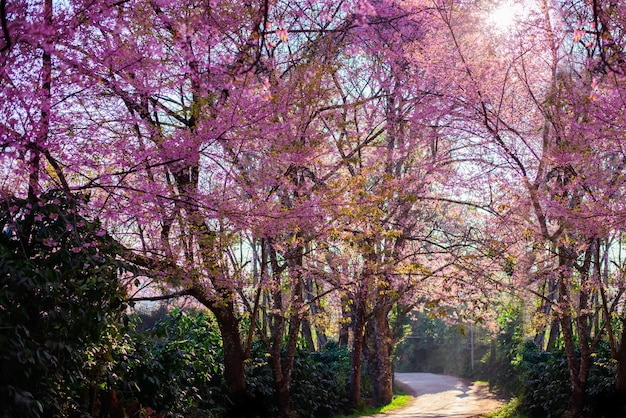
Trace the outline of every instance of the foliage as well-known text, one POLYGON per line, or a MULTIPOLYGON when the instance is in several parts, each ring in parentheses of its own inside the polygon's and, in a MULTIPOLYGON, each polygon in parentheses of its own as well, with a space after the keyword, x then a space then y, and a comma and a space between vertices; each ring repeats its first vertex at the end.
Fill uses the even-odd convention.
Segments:
POLYGON ((271 370, 264 348, 259 342, 255 342, 252 349, 251 358, 246 361, 246 379, 248 390, 253 399, 261 416, 277 416, 276 396, 276 392, 271 370))
POLYGON ((401 408, 407 405, 413 398, 413 396, 405 394, 399 394, 393 396, 391 403, 387 405, 376 407, 370 407, 366 406, 361 409, 357 413, 349 415, 337 415, 333 418, 354 418, 364 416, 368 416, 378 414, 382 414, 396 410, 401 408))
POLYGON ((510 305, 500 311, 497 319, 497 323, 499 331, 495 339, 491 341, 492 348, 483 358, 476 369, 476 376, 482 379, 488 380, 490 385, 490 389, 502 391, 508 395, 513 395, 518 394, 521 389, 523 383, 518 372, 513 364, 523 344, 523 309, 521 305, 510 305))
POLYGON ((221 340, 214 321, 205 311, 176 309, 156 322, 153 327, 144 332, 133 332, 126 336, 126 344, 118 348, 114 355, 117 364, 115 372, 117 379, 115 383, 121 397, 128 399, 137 399, 141 405, 168 412, 169 416, 186 417, 221 412, 224 402, 221 384, 221 340))
POLYGON ((292 402, 301 417, 319 417, 330 416, 337 411, 344 409, 348 406, 347 396, 350 372, 350 359, 349 352, 334 342, 329 342, 322 350, 314 352, 300 351, 296 359, 292 376, 292 402))
MULTIPOLYGON (((166 412, 173 417, 200 416, 221 416, 230 405, 221 377, 223 371, 221 341, 213 317, 204 311, 175 309, 156 322, 152 328, 142 332, 130 332, 126 337, 125 344, 119 346, 114 355, 117 366, 113 373, 117 377, 114 383, 120 397, 127 400, 136 399, 142 405, 166 412)), ((298 417, 320 417, 329 416, 348 407, 347 394, 350 369, 349 352, 332 341, 317 352, 298 350, 294 365, 291 388, 292 403, 298 417)), ((263 346, 257 342, 253 347, 251 357, 247 362, 246 380, 256 415, 269 417, 278 416, 275 385, 263 346)))
POLYGON ((519 413, 520 402, 519 398, 513 398, 510 402, 493 412, 486 415, 485 414, 485 418, 527 418, 527 416, 519 413))
MULTIPOLYGON (((401 372, 425 372, 464 376, 469 376, 471 372, 468 327, 449 323, 445 318, 434 315, 427 311, 416 313, 415 319, 410 323, 410 328, 404 331, 408 334, 397 347, 396 354, 395 370, 401 372)), ((476 358, 482 357, 488 347, 485 338, 485 331, 479 326, 475 326, 475 342, 476 358)))
MULTIPOLYGON (((295 359, 291 385, 292 405, 297 417, 328 417, 339 411, 349 409, 349 403, 347 398, 350 373, 350 361, 349 352, 334 342, 330 342, 319 351, 315 352, 299 350, 295 359)), ((270 368, 258 346, 252 359, 248 362, 247 377, 248 385, 253 396, 267 416, 276 416, 275 390, 270 368)))
MULTIPOLYGON (((492 294, 509 288, 542 300, 539 322, 561 324, 563 346, 571 360, 579 343, 580 362, 569 362, 574 414, 582 414, 585 391, 601 393, 607 379, 587 375, 598 359, 591 327, 573 326, 613 314, 624 303, 622 246, 626 211, 626 147, 624 35, 626 1, 528 1, 505 32, 488 17, 494 1, 304 0, 268 2, 133 0, 115 2, 74 0, 0 1, 0 185, 31 196, 52 184, 91 192, 90 208, 106 221, 111 233, 134 250, 128 252, 162 288, 177 286, 213 310, 224 334, 224 378, 232 399, 245 398, 244 356, 239 314, 256 312, 274 339, 271 358, 278 359, 284 334, 290 334, 284 364, 273 362, 275 384, 288 388, 299 324, 319 300, 343 293, 342 320, 351 318, 354 372, 351 397, 358 405, 362 334, 376 335, 368 347, 375 396, 388 399, 391 375, 387 316, 394 303, 451 303, 469 310, 491 309, 492 294)), ((57 212, 28 221, 33 207, 8 204, 11 219, 26 220, 17 250, 40 245, 42 256, 25 252, 26 265, 3 250, 2 314, 3 349, 26 357, 1 365, 51 363, 32 377, 46 387, 67 359, 79 357, 65 342, 51 346, 33 342, 26 323, 35 317, 38 330, 78 304, 68 293, 89 300, 93 282, 65 293, 65 270, 85 270, 82 258, 71 253, 95 249, 90 239, 68 247, 56 236, 73 237, 79 224, 57 225, 57 212), (30 239, 33 226, 43 221, 42 240, 30 239), (30 304, 35 312, 13 318, 30 304)), ((467 352, 460 340, 449 342, 456 355, 433 359, 432 371, 463 374, 467 352)), ((154 335, 145 350, 153 367, 139 374, 161 374, 157 359, 188 364, 154 335)), ((2 387, 4 398, 41 410, 41 400, 13 383, 2 387)), ((503 382, 511 376, 509 342, 501 342, 491 366, 503 382)), ((119 332, 110 328, 110 339, 87 358, 97 371, 119 332)), ((83 331, 88 312, 71 312, 59 328, 83 331)), ((105 331, 65 333, 88 348, 105 331)), ((263 356, 250 361, 260 380, 254 390, 266 391, 263 356)), ((423 339, 425 353, 441 352, 434 339, 423 339)), ((538 363, 547 370, 558 369, 558 357, 551 357, 538 363)), ((281 415, 289 401, 280 389, 281 415)), ((74 390, 54 388, 61 399, 74 390)), ((64 387, 81 380, 77 371, 64 387)), ((409 350, 419 359, 418 344, 409 350)), ((13 235, 13 225, 1 230, 13 235)))
POLYGON ((66 197, 61 193, 52 191, 42 195, 36 200, 5 198, 0 202, 0 352, 0 415, 32 417, 93 412, 89 394, 103 382, 105 370, 109 365, 109 352, 118 332, 116 324, 125 308, 123 290, 118 279, 118 265, 115 259, 115 247, 106 241, 98 223, 89 221, 81 216, 79 202, 73 197, 66 197))
POLYGON ((569 405, 570 390, 567 361, 562 351, 545 352, 539 350, 533 342, 528 341, 520 351, 516 366, 524 382, 522 397, 521 408, 532 417, 560 417, 564 415, 569 405))
MULTIPOLYGON (((520 409, 532 417, 567 417, 570 398, 569 371, 564 351, 559 350, 550 352, 540 351, 535 344, 529 341, 521 349, 516 364, 517 369, 523 380, 523 389, 521 395, 520 409)), ((594 357, 594 362, 591 369, 586 394, 587 398, 585 410, 585 417, 605 416, 607 409, 612 406, 606 402, 611 400, 615 379, 615 365, 611 358, 608 348, 604 343, 594 357)))

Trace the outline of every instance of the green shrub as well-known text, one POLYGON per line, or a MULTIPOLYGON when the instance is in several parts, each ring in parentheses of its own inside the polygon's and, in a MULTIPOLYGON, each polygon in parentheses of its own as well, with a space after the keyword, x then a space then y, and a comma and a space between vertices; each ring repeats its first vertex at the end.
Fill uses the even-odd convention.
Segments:
POLYGON ((258 416, 263 417, 273 417, 278 416, 277 400, 275 386, 271 368, 265 355, 266 351, 260 342, 255 342, 252 349, 251 358, 246 361, 246 379, 248 391, 251 397, 251 402, 255 403, 258 416))
POLYGON ((223 396, 221 384, 222 366, 221 340, 216 326, 212 318, 205 311, 175 309, 159 321, 148 331, 131 333, 127 338, 127 343, 119 348, 115 354, 118 379, 116 383, 120 396, 126 399, 137 399, 142 406, 148 406, 156 410, 167 411, 168 416, 200 416, 220 413, 223 407, 223 396))
POLYGON ((331 341, 321 350, 317 352, 300 351, 296 358, 292 376, 291 395, 292 404, 296 409, 299 417, 322 417, 331 416, 338 411, 345 410, 349 406, 348 394, 350 371, 350 354, 346 349, 339 347, 337 343, 331 341))
POLYGON ((609 344, 606 342, 601 342, 597 348, 593 358, 593 364, 590 370, 587 389, 586 416, 593 417, 609 417, 626 416, 626 411, 618 410, 624 406, 623 399, 615 399, 619 396, 615 394, 616 362, 612 359, 609 344))
POLYGON ((519 351, 524 344, 523 335, 523 310, 521 305, 514 303, 507 303, 501 308, 497 320, 499 332, 491 339, 489 352, 482 358, 475 369, 474 378, 489 381, 490 389, 511 396, 518 395, 523 385, 519 370, 514 366, 519 351))
MULTIPOLYGON (((303 350, 298 351, 294 363, 291 380, 291 403, 297 417, 323 417, 332 416, 338 412, 344 411, 349 408, 348 389, 350 370, 350 354, 346 349, 339 347, 337 343, 331 342, 317 352, 311 352, 303 350)), ((251 358, 247 365, 247 376, 248 388, 258 406, 259 416, 273 417, 278 415, 275 386, 270 367, 266 360, 265 353, 261 345, 256 345, 251 358)))
MULTIPOLYGON (((523 378, 524 384, 522 395, 521 409, 532 417, 565 417, 570 403, 571 386, 567 361, 565 354, 562 350, 547 352, 540 351, 533 342, 527 342, 521 351, 517 366, 519 372, 523 378)), ((595 354, 587 383, 587 387, 584 413, 586 417, 617 416, 612 412, 606 413, 607 407, 611 407, 610 400, 613 395, 615 380, 615 364, 611 357, 607 344, 603 343, 598 346, 595 354)))
MULTIPOLYGON (((114 356, 117 366, 113 373, 117 378, 114 383, 120 397, 126 400, 137 400, 142 406, 165 412, 171 417, 223 416, 228 406, 221 376, 223 372, 221 342, 217 328, 211 316, 202 311, 188 310, 175 310, 156 322, 153 327, 143 332, 131 332, 125 338, 125 344, 119 345, 114 356)), ((330 343, 318 352, 298 351, 292 372, 291 393, 292 404, 298 417, 320 417, 331 416, 338 411, 344 411, 349 405, 347 398, 350 369, 350 356, 347 350, 339 347, 336 343, 330 343)), ((254 409, 258 417, 274 417, 278 414, 274 379, 263 346, 255 342, 250 358, 246 363, 246 377, 251 400, 255 405, 254 409)))
POLYGON ((519 413, 520 406, 520 402, 519 398, 513 398, 510 402, 493 412, 486 415, 485 414, 485 418, 527 418, 527 416, 519 413))
POLYGON ((106 380, 105 372, 110 365, 108 354, 118 332, 117 325, 125 308, 123 291, 118 278, 118 265, 115 258, 115 246, 106 240, 97 222, 90 222, 79 214, 80 207, 78 199, 67 199, 60 192, 48 192, 36 200, 9 198, 0 201, 0 365, 0 416, 38 417, 43 416, 66 416, 93 413, 98 406, 91 401, 93 392, 106 380))
POLYGON ((519 354, 519 358, 517 362, 517 368, 523 379, 524 385, 522 396, 521 409, 532 417, 562 417, 567 410, 570 398, 570 383, 566 357, 562 351, 545 352, 540 350, 532 341, 528 341, 523 347, 519 354))

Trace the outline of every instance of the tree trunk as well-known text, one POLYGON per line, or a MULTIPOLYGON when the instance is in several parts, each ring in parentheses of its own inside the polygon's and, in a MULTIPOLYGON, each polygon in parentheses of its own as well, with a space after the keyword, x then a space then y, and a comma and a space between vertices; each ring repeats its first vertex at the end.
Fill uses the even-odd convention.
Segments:
POLYGON ((622 321, 622 333, 618 350, 616 354, 617 368, 615 389, 616 393, 616 399, 619 399, 621 410, 626 406, 626 317, 622 321))
POLYGON ((283 338, 285 327, 285 318, 283 314, 284 309, 283 304, 283 297, 280 280, 281 269, 278 262, 278 257, 276 252, 272 245, 268 243, 269 256, 272 268, 273 289, 272 292, 272 306, 274 313, 271 314, 271 345, 269 348, 269 363, 271 368, 275 386, 279 412, 283 417, 289 409, 289 391, 288 382, 284 381, 281 355, 283 338))
POLYGON ((579 379, 580 363, 578 356, 576 352, 572 327, 571 319, 570 315, 561 315, 561 327, 563 332, 563 336, 569 372, 571 389, 570 408, 573 418, 577 418, 581 416, 584 403, 584 397, 585 389, 582 385, 579 379))
POLYGON ((217 320, 223 343, 224 369, 224 380, 228 389, 230 398, 235 412, 242 411, 248 398, 245 376, 245 353, 241 344, 238 321, 233 312, 229 307, 223 308, 215 305, 210 308, 217 320))
POLYGON ((309 351, 314 351, 316 349, 311 328, 311 323, 308 317, 306 316, 301 319, 302 327, 302 334, 307 347, 309 351))
POLYGON ((369 345, 367 351, 368 367, 372 380, 374 402, 378 405, 385 405, 391 402, 393 395, 393 374, 391 356, 392 344, 391 331, 389 326, 388 317, 389 309, 386 303, 379 300, 374 309, 374 314, 370 323, 367 328, 369 345))
POLYGON ((580 349, 580 355, 577 354, 573 327, 574 321, 571 315, 572 304, 570 290, 574 260, 574 252, 564 247, 559 247, 559 264, 560 268, 559 277, 559 315, 567 359, 571 385, 571 394, 570 413, 573 418, 582 417, 584 407, 587 382, 592 362, 592 348, 590 340, 590 329, 588 309, 590 286, 588 274, 593 246, 590 246, 585 255, 585 262, 580 270, 581 280, 579 292, 578 310, 579 314, 575 321, 578 334, 578 338, 580 349))
MULTIPOLYGON (((303 320, 309 322, 309 333, 314 328, 317 342, 317 348, 320 349, 327 344, 327 340, 324 329, 317 324, 316 317, 322 309, 314 291, 315 287, 316 287, 312 277, 307 276, 304 281, 304 287, 305 299, 310 306, 310 319, 304 316, 303 320), (311 319, 313 323, 311 326, 311 319)), ((312 345, 313 349, 316 346, 312 345)), ((304 321, 303 323, 303 330, 304 328, 304 321)), ((304 335, 307 339, 308 336, 304 335)))
POLYGON ((552 301, 556 300, 557 284, 556 278, 552 273, 546 279, 545 286, 547 294, 545 296, 538 311, 539 314, 543 315, 546 321, 547 321, 551 318, 549 330, 548 341, 545 343, 545 337, 547 326, 542 326, 535 336, 534 340, 537 346, 542 350, 550 351, 554 349, 556 341, 560 333, 559 323, 559 319, 553 316, 552 307, 552 301))
POLYGON ((351 365, 350 388, 349 399, 354 407, 358 407, 361 402, 361 375, 364 337, 366 318, 366 305, 367 291, 363 288, 365 284, 361 284, 360 288, 354 302, 353 323, 353 342, 351 360, 351 365))
POLYGON ((301 267, 301 259, 299 256, 298 267, 290 271, 295 281, 292 295, 293 305, 290 310, 288 337, 285 358, 283 359, 281 387, 278 393, 279 407, 279 411, 282 417, 287 417, 291 415, 291 406, 290 389, 291 377, 296 353, 298 336, 301 327, 302 319, 301 308, 302 310, 302 282, 299 267, 301 267))
POLYGON ((546 351, 550 351, 554 350, 558 338, 560 334, 560 324, 559 319, 555 317, 552 321, 550 326, 549 337, 545 349, 546 351))
POLYGON ((228 391, 228 396, 231 402, 231 415, 234 417, 249 417, 252 412, 247 409, 250 403, 247 388, 245 376, 245 362, 246 358, 245 351, 242 344, 239 328, 239 321, 235 314, 234 304, 231 298, 225 298, 222 301, 216 302, 208 298, 202 288, 197 286, 191 289, 191 295, 210 310, 215 316, 219 328, 223 346, 224 366, 224 371, 223 378, 228 391))
POLYGON ((343 348, 347 348, 349 341, 349 331, 351 326, 353 322, 353 313, 349 307, 350 302, 350 298, 342 294, 341 299, 341 303, 342 319, 340 323, 338 345, 343 348))
POLYGON ((302 247, 297 248, 293 259, 289 260, 289 274, 291 278, 292 288, 291 298, 292 304, 289 309, 289 325, 286 352, 284 358, 281 356, 286 324, 286 314, 283 302, 283 292, 280 283, 280 276, 282 269, 279 265, 276 250, 269 244, 269 252, 274 283, 273 298, 273 308, 274 312, 271 331, 272 337, 270 352, 270 364, 274 379, 280 417, 288 417, 291 413, 290 390, 291 376, 295 359, 298 338, 302 324, 303 290, 302 279, 303 251, 302 247))
POLYGON ((287 345, 285 357, 282 361, 282 375, 281 384, 278 391, 279 410, 281 417, 286 417, 291 416, 291 404, 290 389, 291 377, 296 354, 297 344, 301 321, 301 317, 294 313, 290 318, 290 323, 289 328, 287 345))

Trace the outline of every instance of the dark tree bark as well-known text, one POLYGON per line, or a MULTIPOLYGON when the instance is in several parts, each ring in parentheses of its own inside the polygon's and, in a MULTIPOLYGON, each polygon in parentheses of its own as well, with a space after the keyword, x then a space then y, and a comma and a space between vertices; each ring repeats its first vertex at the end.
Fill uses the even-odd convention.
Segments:
POLYGON ((223 300, 219 301, 215 301, 207 297, 202 288, 198 286, 193 288, 190 293, 193 297, 209 309, 215 316, 220 332, 223 344, 224 368, 224 381, 228 390, 228 396, 231 401, 231 415, 235 417, 248 417, 253 412, 248 410, 250 404, 250 400, 245 379, 245 363, 246 355, 242 344, 238 318, 235 314, 233 299, 232 295, 224 294, 223 300))
POLYGON ((621 400, 621 405, 622 407, 626 406, 626 318, 622 318, 622 332, 619 345, 616 354, 617 368, 615 389, 616 391, 617 398, 621 400))
POLYGON ((588 378, 592 363, 593 343, 590 337, 591 328, 589 310, 590 293, 591 289, 589 274, 593 249, 593 242, 587 248, 583 265, 578 268, 581 278, 578 300, 578 316, 574 319, 571 313, 572 300, 570 291, 573 274, 575 255, 574 251, 563 246, 559 246, 559 312, 559 316, 569 371, 571 388, 570 412, 572 417, 577 418, 582 417, 585 404, 585 397, 588 378), (580 354, 576 353, 576 337, 574 333, 574 325, 577 332, 580 354))
POLYGON ((368 369, 372 380, 372 387, 375 405, 385 405, 391 402, 393 395, 393 371, 391 358, 392 344, 392 337, 388 319, 390 309, 387 303, 383 299, 387 299, 383 297, 379 299, 375 305, 372 317, 368 323, 366 329, 366 337, 367 345, 365 349, 368 369))
POLYGON ((350 329, 353 324, 353 313, 350 307, 350 302, 351 298, 343 294, 341 298, 341 303, 342 319, 340 324, 338 345, 343 348, 348 347, 349 339, 349 333, 350 329))
POLYGON ((361 377, 364 340, 366 322, 367 290, 364 284, 360 284, 353 305, 353 341, 351 357, 351 364, 350 387, 349 399, 354 406, 359 406, 361 402, 361 377))
POLYGON ((285 311, 285 307, 283 303, 283 293, 280 283, 280 275, 284 269, 279 264, 276 251, 269 242, 268 249, 274 283, 274 288, 272 296, 274 314, 272 315, 271 340, 269 351, 270 356, 269 361, 273 376, 276 389, 279 413, 281 417, 287 417, 291 415, 291 404, 290 389, 291 377, 296 353, 298 337, 302 326, 303 290, 302 280, 303 248, 298 246, 291 251, 292 255, 287 261, 288 270, 292 285, 292 292, 289 296, 292 304, 287 315, 285 311), (286 316, 288 315, 287 344, 284 357, 282 356, 283 340, 287 326, 286 316))
POLYGON ((316 349, 313 337, 312 328, 311 323, 308 316, 304 316, 301 321, 302 325, 302 334, 308 350, 311 351, 315 351, 316 349))

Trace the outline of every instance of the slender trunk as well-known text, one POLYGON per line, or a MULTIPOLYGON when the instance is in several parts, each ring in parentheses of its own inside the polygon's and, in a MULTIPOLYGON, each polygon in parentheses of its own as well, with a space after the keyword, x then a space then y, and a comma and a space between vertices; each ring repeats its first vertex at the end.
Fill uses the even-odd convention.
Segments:
MULTIPOLYGON (((40 170, 41 150, 45 148, 50 130, 51 95, 52 73, 52 43, 50 39, 44 39, 42 43, 43 50, 41 76, 42 81, 41 90, 40 119, 38 129, 30 147, 28 196, 31 201, 35 201, 40 191, 39 180, 40 182, 40 170)), ((53 22, 53 0, 45 0, 43 12, 44 26, 50 30, 53 22)))
POLYGON ((290 272, 294 281, 294 286, 292 294, 292 305, 290 311, 288 337, 285 357, 283 360, 282 371, 283 375, 281 380, 283 386, 279 392, 279 410, 282 416, 286 417, 291 415, 290 385, 292 372, 296 354, 298 337, 302 322, 302 280, 301 276, 302 258, 302 249, 300 249, 295 268, 292 268, 290 272))
POLYGON ((557 281, 554 275, 551 274, 546 280, 545 284, 546 292, 545 297, 540 306, 539 312, 547 321, 550 320, 550 325, 549 330, 546 325, 540 329, 535 336, 534 341, 539 348, 543 350, 550 351, 554 349, 558 337, 560 333, 559 322, 558 318, 554 317, 552 307, 553 300, 556 300, 557 285, 557 281), (546 343, 545 339, 546 330, 548 333, 548 339, 546 343))
POLYGON ((328 339, 326 334, 326 330, 320 323, 320 321, 315 320, 319 314, 324 312, 324 310, 320 303, 320 301, 317 296, 320 294, 319 282, 313 283, 313 287, 317 290, 317 294, 315 295, 315 299, 311 306, 311 313, 314 319, 314 326, 316 335, 317 343, 318 348, 323 348, 328 343, 328 339))
POLYGON ((290 389, 291 379, 295 358, 297 346, 297 342, 300 328, 301 320, 297 315, 292 315, 290 319, 287 346, 285 356, 282 362, 282 377, 280 386, 278 388, 278 395, 279 411, 282 417, 287 417, 291 415, 291 404, 290 389))
POLYGON ((622 399, 622 403, 626 403, 626 318, 622 318, 622 333, 619 346, 616 353, 617 368, 615 389, 617 394, 618 399, 622 399))
POLYGON ((584 399, 585 389, 582 383, 579 379, 580 361, 576 352, 572 327, 572 320, 570 314, 565 314, 560 317, 567 360, 570 379, 571 391, 570 409, 574 418, 577 418, 581 416, 584 403, 584 399))
POLYGON ((589 281, 589 270, 593 245, 590 245, 585 255, 585 260, 580 270, 581 278, 578 306, 578 317, 574 320, 571 315, 572 305, 569 289, 571 285, 574 255, 572 251, 563 247, 559 247, 559 263, 560 267, 559 280, 559 314, 568 364, 572 392, 570 408, 571 415, 575 418, 582 417, 585 401, 585 395, 589 373, 592 363, 592 348, 590 338, 590 328, 588 308, 591 285, 589 281), (577 354, 573 326, 575 322, 579 343, 580 355, 577 354))
POLYGON ((582 412, 584 391, 580 384, 578 377, 578 372, 580 368, 580 364, 575 345, 571 312, 570 286, 573 260, 566 256, 568 250, 563 247, 559 247, 559 262, 558 285, 559 296, 558 315, 561 327, 567 360, 570 379, 571 391, 571 404, 570 408, 576 418, 582 412))
POLYGON ((280 267, 278 261, 278 257, 274 248, 268 243, 269 258, 271 263, 273 284, 272 285, 272 296, 273 304, 270 324, 271 334, 271 346, 269 352, 269 363, 272 370, 278 403, 279 411, 282 415, 283 411, 288 410, 288 400, 289 398, 288 387, 283 380, 283 374, 281 357, 282 345, 285 327, 285 318, 283 315, 283 297, 280 280, 280 267))
POLYGON ((551 322, 548 340, 545 349, 547 351, 551 351, 555 349, 558 338, 561 332, 560 321, 558 317, 554 317, 551 322))
MULTIPOLYGON (((317 324, 316 317, 322 309, 314 291, 315 287, 315 284, 312 277, 307 276, 303 283, 304 287, 305 300, 309 303, 310 318, 305 316, 302 320, 308 322, 308 331, 311 336, 310 346, 314 351, 315 345, 313 342, 312 330, 314 329, 317 342, 317 348, 320 349, 327 343, 327 340, 324 329, 317 324)), ((303 331, 305 331, 305 322, 303 322, 303 331)), ((309 339, 309 336, 305 334, 305 338, 309 339)))
POLYGON ((549 332, 548 340, 545 348, 547 352, 554 350, 558 338, 560 334, 560 323, 558 318, 552 311, 552 301, 557 300, 558 284, 557 279, 554 275, 550 275, 548 282, 548 298, 550 302, 547 303, 546 310, 546 314, 548 318, 552 317, 549 332))
POLYGON ((350 298, 342 294, 341 299, 341 303, 342 319, 340 324, 338 345, 344 348, 348 346, 349 340, 349 332, 350 328, 353 323, 353 313, 349 306, 350 302, 350 298))
POLYGON ((316 351, 315 344, 313 338, 312 328, 311 323, 308 316, 304 316, 301 321, 302 325, 302 334, 308 350, 311 351, 316 351))
POLYGON ((595 345, 591 337, 592 324, 591 309, 590 305, 594 287, 590 276, 593 257, 595 251, 596 239, 591 239, 585 252, 584 260, 582 265, 579 269, 580 277, 580 285, 578 299, 578 315, 575 322, 579 341, 580 357, 579 367, 577 379, 577 384, 579 393, 575 391, 575 396, 580 396, 580 400, 574 397, 573 402, 573 408, 574 416, 582 414, 585 401, 585 396, 590 370, 593 363, 593 354, 595 345))
POLYGON ((489 371, 493 373, 497 358, 497 338, 494 336, 492 336, 490 342, 489 366, 489 371))
POLYGON ((353 342, 351 358, 351 364, 350 387, 349 399, 353 405, 358 407, 361 402, 361 378, 362 362, 366 316, 366 307, 367 291, 361 283, 354 302, 353 323, 353 342))
POLYGON ((303 314, 302 319, 302 333, 308 349, 311 351, 315 351, 315 344, 313 338, 313 334, 312 330, 313 326, 310 322, 315 321, 316 307, 315 296, 313 292, 313 282, 312 277, 306 276, 303 281, 304 300, 309 304, 308 312, 303 314))
POLYGON ((291 376, 295 359, 298 338, 302 324, 302 309, 303 305, 302 294, 302 279, 303 247, 297 248, 292 260, 288 261, 292 287, 291 299, 292 303, 289 310, 289 326, 287 336, 287 344, 284 358, 281 356, 286 325, 286 314, 284 309, 282 288, 280 284, 280 274, 283 269, 279 266, 277 254, 274 248, 269 244, 270 257, 273 279, 273 309, 275 313, 272 317, 272 341, 270 349, 270 357, 269 361, 275 384, 279 413, 281 417, 289 417, 291 412, 290 391, 291 376))

